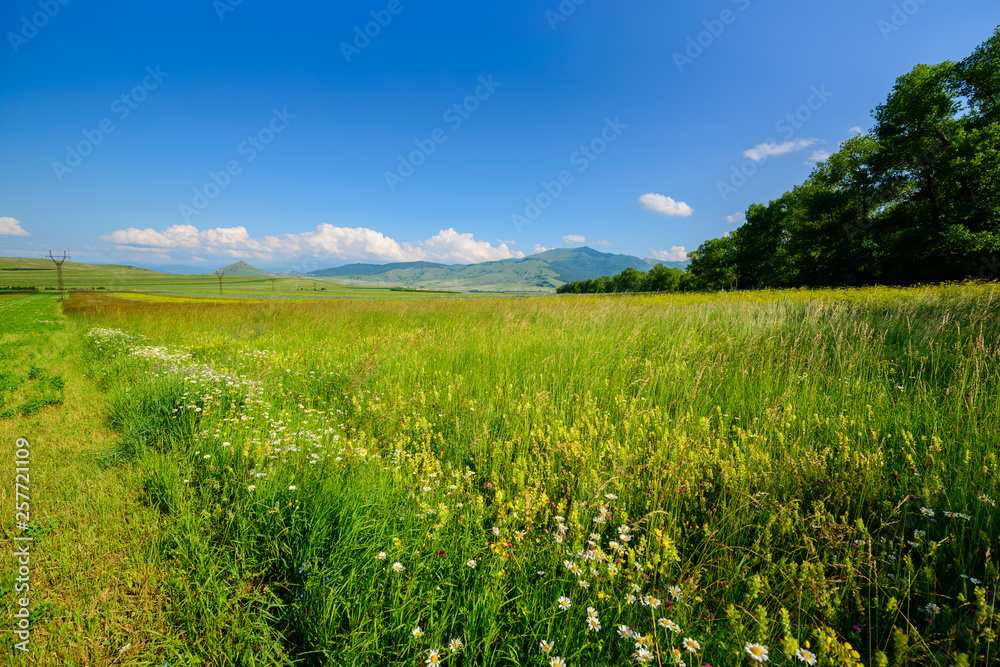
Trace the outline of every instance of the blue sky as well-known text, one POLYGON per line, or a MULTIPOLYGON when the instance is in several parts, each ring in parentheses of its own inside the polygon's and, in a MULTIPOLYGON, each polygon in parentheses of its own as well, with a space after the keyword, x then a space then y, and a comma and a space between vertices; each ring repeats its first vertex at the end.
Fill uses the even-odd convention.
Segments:
POLYGON ((748 205, 775 198, 807 176, 815 162, 857 131, 871 128, 871 110, 886 99, 896 77, 919 64, 961 59, 989 37, 1000 20, 995 0, 844 0, 837 2, 734 0, 688 3, 635 0, 513 0, 473 3, 444 0, 370 0, 348 3, 280 3, 257 0, 176 0, 170 3, 72 0, 7 0, 0 9, 0 255, 33 257, 68 249, 76 261, 215 268, 241 258, 263 267, 308 268, 358 261, 436 261, 462 263, 529 255, 546 248, 588 245, 607 252, 680 260, 703 241, 733 230, 748 205))

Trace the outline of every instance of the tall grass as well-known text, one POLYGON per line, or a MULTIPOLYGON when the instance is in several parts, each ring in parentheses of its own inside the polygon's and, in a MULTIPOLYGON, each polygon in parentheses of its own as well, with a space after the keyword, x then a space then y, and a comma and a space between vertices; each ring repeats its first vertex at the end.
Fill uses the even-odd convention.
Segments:
POLYGON ((121 458, 134 458, 148 470, 149 499, 175 518, 165 549, 192 570, 191 598, 177 604, 177 621, 212 637, 211 647, 191 649, 219 664, 413 664, 440 648, 447 663, 540 665, 559 655, 572 664, 628 664, 645 659, 693 664, 746 664, 748 642, 769 647, 771 663, 797 663, 815 653, 824 664, 969 664, 993 660, 997 454, 1000 443, 1000 296, 989 286, 959 285, 902 290, 802 291, 707 295, 374 302, 178 304, 126 303, 91 295, 75 296, 66 309, 94 326, 124 331, 90 336, 93 368, 117 397, 111 416, 122 433, 121 458), (590 606, 603 629, 587 627, 590 606), (693 653, 681 646, 686 637, 699 642, 693 653))

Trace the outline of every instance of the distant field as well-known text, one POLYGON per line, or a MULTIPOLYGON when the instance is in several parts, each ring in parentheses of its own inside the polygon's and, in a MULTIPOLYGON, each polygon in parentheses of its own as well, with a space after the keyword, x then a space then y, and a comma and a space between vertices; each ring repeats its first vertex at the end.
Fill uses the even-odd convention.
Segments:
MULTIPOLYGON (((118 265, 98 265, 67 262, 63 265, 64 288, 68 290, 104 290, 108 291, 219 297, 330 297, 391 298, 425 297, 429 295, 448 296, 446 292, 432 292, 369 286, 349 286, 322 280, 302 278, 281 278, 275 279, 252 277, 222 277, 221 294, 219 278, 213 274, 201 275, 175 275, 118 265)), ((0 293, 23 288, 49 290, 57 288, 57 272, 51 260, 44 260, 0 257, 0 293)))

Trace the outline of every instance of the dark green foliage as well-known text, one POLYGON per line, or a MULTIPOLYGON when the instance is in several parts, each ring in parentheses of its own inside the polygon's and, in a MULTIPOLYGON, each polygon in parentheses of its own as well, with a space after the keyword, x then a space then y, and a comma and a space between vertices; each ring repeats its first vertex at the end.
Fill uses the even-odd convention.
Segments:
POLYGON ((683 289, 686 284, 684 271, 676 268, 667 268, 662 264, 658 264, 646 274, 634 268, 627 268, 619 274, 613 277, 603 277, 567 283, 556 290, 558 294, 577 293, 626 293, 649 292, 674 292, 683 289))
POLYGON ((965 61, 918 66, 898 79, 886 102, 875 109, 872 132, 844 142, 837 153, 818 165, 806 181, 770 203, 750 206, 746 222, 728 238, 707 240, 691 256, 691 285, 698 289, 762 288, 926 283, 974 278, 1000 280, 1000 111, 1000 28, 965 61))

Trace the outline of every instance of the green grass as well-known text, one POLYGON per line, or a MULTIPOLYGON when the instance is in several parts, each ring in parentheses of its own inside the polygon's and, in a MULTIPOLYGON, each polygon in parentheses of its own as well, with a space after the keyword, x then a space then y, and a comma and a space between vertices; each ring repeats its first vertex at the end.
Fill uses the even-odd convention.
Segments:
POLYGON ((30 602, 31 620, 30 653, 14 650, 13 614, 23 593, 14 591, 18 563, 10 540, 0 559, 0 605, 4 621, 0 647, 6 663, 67 667, 99 664, 148 665, 137 656, 153 647, 162 653, 181 640, 171 632, 164 612, 167 575, 154 548, 160 513, 140 503, 141 470, 128 468, 101 471, 97 457, 116 443, 116 435, 106 427, 103 393, 83 374, 80 336, 72 322, 65 321, 55 294, 0 297, 0 394, 5 398, 0 413, 0 437, 8 463, 0 471, 0 496, 9 511, 2 522, 6 539, 21 533, 14 524, 15 478, 14 454, 18 437, 31 442, 28 470, 28 487, 31 546, 30 602), (117 651, 127 644, 131 647, 120 655, 117 651))
POLYGON ((415 665, 459 638, 462 651, 442 654, 446 665, 547 665, 556 654, 572 665, 636 664, 636 639, 619 637, 619 625, 639 634, 660 665, 673 664, 671 652, 689 637, 701 647, 682 656, 687 664, 747 665, 746 643, 768 646, 771 664, 801 664, 794 651, 807 645, 823 664, 991 664, 995 634, 997 453, 1000 449, 1000 297, 995 287, 969 284, 926 288, 765 292, 705 295, 451 300, 216 301, 119 299, 79 292, 64 307, 81 337, 89 377, 108 396, 104 416, 120 436, 100 457, 114 471, 133 471, 137 492, 161 524, 153 554, 168 577, 163 641, 145 642, 135 658, 153 664, 415 665), (603 629, 588 630, 588 607, 593 607, 603 629))

